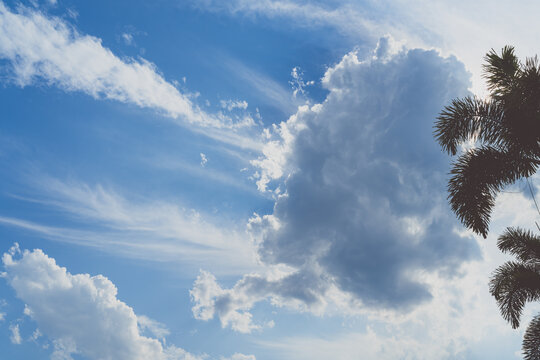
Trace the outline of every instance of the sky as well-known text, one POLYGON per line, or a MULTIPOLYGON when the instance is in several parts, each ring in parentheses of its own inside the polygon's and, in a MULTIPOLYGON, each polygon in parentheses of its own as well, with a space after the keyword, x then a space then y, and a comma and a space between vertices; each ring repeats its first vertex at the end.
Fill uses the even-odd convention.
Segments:
MULTIPOLYGON (((521 328, 514 330, 502 318, 487 286, 491 272, 509 258, 496 249, 496 238, 508 225, 533 229, 539 216, 523 180, 499 194, 487 240, 462 227, 448 206, 446 188, 452 159, 433 140, 433 124, 441 109, 453 99, 473 94, 486 96, 481 64, 486 51, 513 44, 519 57, 536 55, 539 2, 361 0, 162 0, 152 1, 0 0, 0 359, 105 360, 272 360, 519 359, 524 326, 540 309, 536 303, 526 306, 521 328)), ((540 190, 540 177, 530 179, 536 193, 540 190)))

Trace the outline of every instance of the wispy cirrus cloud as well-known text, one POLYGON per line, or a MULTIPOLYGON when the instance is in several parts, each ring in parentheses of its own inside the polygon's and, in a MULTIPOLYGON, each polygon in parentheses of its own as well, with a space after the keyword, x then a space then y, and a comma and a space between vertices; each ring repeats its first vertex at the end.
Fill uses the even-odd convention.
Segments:
POLYGON ((290 0, 235 0, 224 2, 216 0, 193 1, 193 6, 206 11, 226 13, 232 16, 242 16, 255 19, 261 17, 274 20, 284 19, 289 20, 286 26, 317 28, 327 27, 334 29, 348 39, 352 46, 363 43, 374 44, 380 36, 389 34, 400 41, 405 41, 409 47, 433 47, 439 49, 446 55, 455 54, 464 62, 473 75, 473 90, 477 93, 484 93, 484 82, 482 76, 482 58, 491 47, 496 49, 508 44, 515 45, 521 55, 532 56, 539 51, 535 34, 540 30, 534 17, 540 10, 538 2, 531 0, 520 2, 519 8, 508 2, 496 2, 485 0, 477 1, 473 4, 466 0, 450 1, 418 1, 412 2, 403 0, 365 1, 338 0, 322 2, 318 1, 290 0))
POLYGON ((252 136, 248 137, 239 130, 250 127, 255 124, 244 119, 239 122, 232 118, 224 115, 207 113, 194 103, 191 94, 182 93, 173 83, 167 81, 154 64, 142 58, 121 58, 103 45, 101 39, 79 33, 75 27, 62 19, 48 15, 37 10, 20 6, 14 11, 0 1, 0 58, 8 61, 8 75, 12 81, 20 86, 25 86, 41 82, 58 87, 66 91, 78 91, 83 92, 97 99, 108 99, 136 105, 142 108, 151 108, 182 125, 189 125, 191 129, 220 141, 240 147, 259 149, 260 145, 252 136))
MULTIPOLYGON (((202 1, 192 1, 194 7, 205 10, 215 12, 224 12, 234 15, 248 16, 253 17, 262 16, 270 18, 295 18, 294 26, 314 27, 319 26, 331 26, 336 28, 342 32, 348 34, 370 36, 373 29, 378 26, 377 22, 368 19, 367 11, 346 1, 334 1, 325 3, 288 0, 236 0, 224 2, 216 0, 206 0, 202 1)), ((370 2, 366 2, 365 6, 372 5, 370 2)))
POLYGON ((260 101, 272 104, 288 115, 288 114, 293 113, 302 102, 298 99, 295 99, 292 91, 268 76, 256 70, 237 60, 229 58, 226 58, 223 62, 223 66, 230 72, 234 74, 239 79, 244 82, 252 89, 261 96, 260 101))
POLYGON ((215 264, 214 270, 224 273, 237 273, 257 267, 256 256, 251 240, 243 228, 229 222, 219 221, 207 214, 202 214, 192 209, 170 202, 140 199, 136 200, 130 199, 100 185, 90 186, 84 183, 64 182, 55 179, 43 177, 40 184, 40 196, 26 199, 41 204, 51 211, 63 213, 76 223, 73 227, 46 225, 37 223, 24 219, 0 216, 0 223, 37 233, 50 240, 67 242, 90 247, 123 256, 161 262, 178 262, 196 269, 205 264, 215 264))

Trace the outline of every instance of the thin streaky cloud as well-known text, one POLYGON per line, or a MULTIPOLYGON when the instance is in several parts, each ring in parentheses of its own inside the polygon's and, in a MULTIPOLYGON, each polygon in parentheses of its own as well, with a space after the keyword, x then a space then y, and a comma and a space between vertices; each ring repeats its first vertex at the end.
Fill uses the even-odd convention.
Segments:
POLYGON ((183 160, 174 159, 163 157, 156 157, 143 160, 146 163, 158 169, 185 172, 191 176, 207 180, 244 191, 263 198, 266 195, 257 190, 255 184, 244 181, 248 174, 243 174, 239 172, 233 172, 234 176, 226 172, 213 169, 208 165, 208 159, 205 154, 202 154, 200 164, 195 165, 183 160))
POLYGON ((234 15, 242 15, 251 17, 258 16, 265 16, 269 18, 293 18, 296 20, 295 25, 304 27, 331 26, 337 28, 340 32, 364 37, 366 33, 369 34, 380 26, 374 21, 369 20, 364 11, 347 3, 342 2, 338 2, 338 6, 333 7, 329 6, 324 7, 320 5, 288 0, 236 0, 225 2, 214 0, 201 1, 193 1, 193 6, 197 8, 213 12, 224 12, 234 15))
POLYGON ((114 191, 106 189, 100 185, 92 187, 82 183, 65 183, 58 180, 44 177, 41 182, 41 196, 22 200, 37 202, 51 210, 61 211, 77 223, 93 225, 91 230, 44 225, 23 219, 5 216, 0 216, 1 224, 35 232, 48 239, 97 248, 101 250, 125 256, 157 261, 179 261, 198 266, 205 264, 219 264, 219 271, 236 273, 240 271, 249 270, 256 268, 256 257, 252 242, 247 233, 233 223, 219 222, 210 216, 170 202, 127 199, 114 191))
POLYGON ((92 248, 107 253, 128 258, 161 263, 178 263, 188 268, 196 269, 203 265, 212 264, 215 272, 224 275, 237 274, 244 271, 250 271, 256 267, 255 261, 250 261, 250 254, 239 254, 237 249, 223 249, 198 246, 175 239, 163 239, 151 232, 137 231, 117 231, 98 229, 92 231, 80 230, 73 228, 48 226, 23 219, 0 216, 0 225, 28 231, 48 240, 92 248), (238 257, 233 263, 230 259, 238 257))
POLYGON ((412 47, 436 48, 446 55, 456 55, 467 67, 472 74, 472 91, 477 94, 485 94, 485 84, 482 75, 482 58, 490 48, 500 48, 507 44, 513 44, 526 56, 532 56, 537 50, 536 32, 527 24, 536 24, 535 14, 540 10, 538 2, 531 0, 522 1, 518 8, 512 3, 497 3, 495 7, 492 1, 484 0, 473 2, 463 0, 451 1, 417 1, 413 2, 401 0, 385 1, 364 1, 336 0, 323 5, 297 0, 234 0, 226 2, 214 0, 192 1, 193 6, 201 10, 251 18, 264 17, 272 20, 293 19, 289 24, 293 27, 321 28, 326 27, 334 29, 348 39, 353 46, 363 42, 374 44, 381 36, 388 34, 412 47))
POLYGON ((183 94, 171 83, 166 80, 154 64, 144 59, 120 58, 109 49, 103 46, 100 38, 79 33, 77 29, 62 19, 50 16, 39 11, 19 6, 17 11, 13 11, 0 1, 0 58, 8 61, 12 81, 22 87, 41 82, 58 87, 66 91, 78 91, 83 92, 97 99, 108 99, 136 105, 142 108, 151 108, 182 125, 189 125, 190 129, 219 141, 243 148, 259 149, 260 145, 251 137, 241 133, 246 123, 237 124, 232 118, 226 116, 206 113, 190 100, 190 94, 183 94))
POLYGON ((235 78, 240 79, 244 82, 252 89, 261 96, 261 100, 271 104, 287 114, 294 113, 301 102, 294 98, 292 92, 289 88, 285 87, 270 77, 236 59, 223 55, 219 57, 223 59, 221 63, 224 69, 229 73, 234 74, 235 78))

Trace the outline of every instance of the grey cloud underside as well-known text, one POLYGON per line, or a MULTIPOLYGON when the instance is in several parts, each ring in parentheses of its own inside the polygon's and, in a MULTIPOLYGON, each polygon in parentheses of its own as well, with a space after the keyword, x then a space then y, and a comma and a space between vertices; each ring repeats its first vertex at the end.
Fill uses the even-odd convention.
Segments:
MULTIPOLYGON (((266 228, 259 252, 264 262, 271 264, 287 264, 301 270, 295 276, 311 278, 314 267, 324 270, 315 282, 298 281, 297 288, 316 285, 325 294, 329 280, 368 307, 407 308, 430 298, 429 289, 413 275, 415 271, 438 271, 449 276, 455 275, 460 263, 479 257, 479 250, 474 240, 456 235, 452 230, 459 226, 446 205, 446 173, 449 159, 437 148, 432 136, 432 124, 440 109, 452 98, 466 93, 470 78, 463 65, 454 58, 442 58, 435 51, 412 50, 394 55, 385 61, 378 60, 359 62, 351 54, 327 73, 324 83, 330 92, 320 111, 309 111, 297 114, 306 127, 297 134, 288 162, 291 168, 296 169, 285 182, 287 195, 276 200, 273 216, 282 224, 278 230, 266 228)), ((309 292, 295 295, 310 303, 309 292)))

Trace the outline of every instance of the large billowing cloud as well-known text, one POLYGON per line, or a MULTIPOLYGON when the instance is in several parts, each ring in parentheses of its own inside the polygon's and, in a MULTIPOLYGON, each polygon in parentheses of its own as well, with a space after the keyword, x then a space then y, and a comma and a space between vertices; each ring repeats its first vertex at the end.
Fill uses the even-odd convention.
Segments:
POLYGON ((263 157, 253 163, 260 168, 259 188, 268 189, 280 181, 273 214, 253 217, 249 225, 259 247, 259 254, 263 263, 285 269, 271 275, 247 275, 230 290, 221 289, 212 277, 202 272, 192 292, 195 315, 204 320, 219 315, 223 324, 245 332, 251 329, 248 311, 256 301, 270 297, 274 303, 298 306, 309 310, 324 311, 331 302, 353 311, 359 308, 409 310, 432 298, 429 286, 419 278, 427 272, 446 278, 455 277, 462 264, 480 256, 475 240, 457 234, 458 225, 447 206, 445 185, 448 160, 433 140, 432 124, 439 111, 451 98, 465 94, 470 79, 462 64, 454 58, 442 58, 437 52, 418 49, 389 52, 390 39, 384 38, 372 58, 361 60, 353 51, 327 71, 321 83, 330 92, 323 103, 301 107, 289 120, 274 128, 263 157))
MULTIPOLYGON (((193 355, 180 348, 171 345, 167 346, 156 338, 144 336, 140 331, 147 330, 161 339, 169 333, 163 325, 143 316, 137 316, 131 307, 117 298, 117 289, 111 281, 102 275, 91 276, 87 274, 71 274, 64 268, 57 265, 54 259, 49 257, 38 249, 21 253, 15 245, 9 252, 4 254, 2 259, 5 270, 3 275, 16 294, 27 306, 25 311, 37 324, 41 332, 53 342, 54 348, 51 359, 71 359, 72 354, 80 355, 87 359, 112 360, 146 360, 150 359, 161 360, 198 360, 206 358, 193 355)), ((21 342, 19 334, 17 342, 21 342)))

